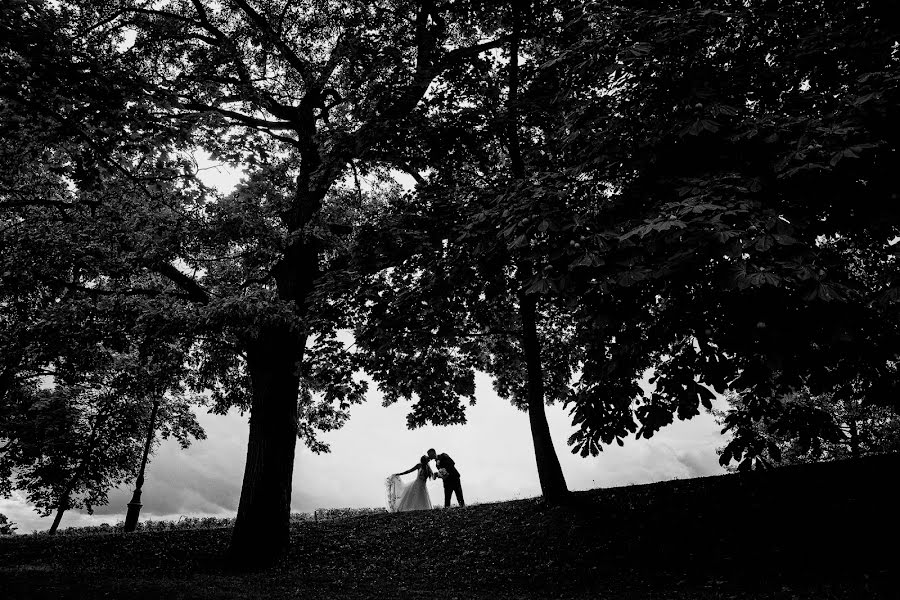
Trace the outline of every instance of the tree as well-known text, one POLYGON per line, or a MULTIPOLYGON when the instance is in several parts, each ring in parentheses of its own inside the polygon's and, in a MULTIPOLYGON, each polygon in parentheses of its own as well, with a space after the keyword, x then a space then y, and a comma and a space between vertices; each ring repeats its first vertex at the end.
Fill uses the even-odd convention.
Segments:
POLYGON ((418 178, 415 191, 391 206, 391 210, 360 242, 357 283, 349 295, 356 303, 356 342, 366 355, 366 369, 385 392, 385 403, 418 396, 408 420, 411 427, 429 423, 465 423, 464 397, 474 402, 474 371, 481 370, 492 376, 498 393, 529 413, 538 474, 544 498, 553 503, 565 499, 567 488, 549 432, 543 404, 565 398, 579 348, 571 346, 568 313, 562 304, 546 302, 540 295, 541 267, 550 268, 544 247, 523 243, 525 235, 510 235, 541 191, 543 173, 530 173, 533 168, 550 170, 546 146, 538 142, 544 115, 537 107, 550 101, 553 94, 533 83, 535 70, 561 23, 561 17, 548 8, 515 4, 491 16, 510 34, 505 56, 485 57, 467 69, 453 72, 433 94, 434 123, 417 142, 434 165, 418 178), (378 266, 367 260, 373 246, 397 258, 378 266))
MULTIPOLYGON (((782 394, 808 387, 815 398, 837 382, 865 381, 873 390, 896 380, 896 320, 889 317, 896 286, 894 275, 873 279, 874 267, 853 268, 852 253, 868 253, 892 265, 890 241, 898 234, 897 212, 886 213, 896 141, 889 107, 896 97, 896 66, 890 51, 894 24, 877 4, 834 3, 823 12, 817 3, 743 5, 716 2, 693 7, 675 3, 648 8, 591 6, 581 21, 589 34, 549 65, 569 81, 570 98, 561 136, 568 140, 568 165, 596 184, 599 221, 590 225, 612 233, 601 264, 587 269, 582 304, 586 349, 581 379, 569 401, 580 429, 571 439, 575 450, 598 452, 602 444, 630 432, 647 437, 674 419, 693 416, 714 397, 710 390, 740 389, 758 417, 782 394), (653 366, 655 390, 647 397, 637 388, 635 375, 653 366)), ((732 447, 737 458, 748 448, 732 447)))
POLYGON ((14 523, 10 521, 6 515, 0 513, 0 535, 14 535, 17 528, 14 523))
MULTIPOLYGON (((105 373, 93 372, 76 385, 67 385, 61 380, 48 389, 38 385, 24 386, 8 396, 0 429, 5 444, 0 454, 0 472, 8 477, 0 486, 7 493, 14 489, 24 492, 28 500, 43 517, 56 512, 49 533, 55 533, 66 510, 79 507, 92 513, 95 506, 106 504, 108 490, 133 479, 136 474, 146 436, 146 426, 152 402, 147 396, 147 380, 130 381, 127 372, 137 370, 123 363, 132 357, 115 356, 105 373)), ((192 438, 203 439, 205 436, 186 400, 170 397, 162 402, 158 422, 162 438, 174 437, 186 448, 192 438)))
MULTIPOLYGON (((333 308, 327 286, 340 276, 340 231, 354 230, 356 196, 339 189, 349 171, 370 165, 393 164, 404 145, 396 143, 430 86, 446 71, 503 44, 469 18, 470 4, 396 1, 374 3, 284 2, 81 2, 73 0, 38 9, 66 42, 103 49, 106 62, 92 61, 86 71, 118 90, 112 76, 121 65, 131 78, 124 109, 148 110, 138 119, 125 118, 114 150, 130 159, 119 163, 125 172, 104 170, 103 189, 134 181, 141 168, 160 185, 147 195, 135 188, 123 199, 105 197, 91 235, 115 240, 105 256, 130 259, 113 278, 106 270, 92 283, 114 298, 133 297, 136 310, 181 333, 193 359, 186 379, 197 389, 210 388, 219 410, 233 404, 250 411, 250 436, 244 480, 231 549, 239 563, 266 562, 278 555, 287 544, 293 457, 298 434, 319 450, 313 431, 341 424, 351 403, 361 400, 361 387, 352 381, 353 359, 335 339, 341 316, 333 308), (246 182, 228 197, 218 197, 198 184, 188 154, 198 144, 218 158, 242 164, 247 170, 246 182), (127 153, 140 147, 163 159, 162 166, 127 153), (336 386, 318 398, 306 392, 336 386), (127 235, 114 218, 128 220, 127 235)), ((95 98, 85 100, 85 108, 98 105, 95 98)), ((41 62, 45 73, 56 68, 41 62)))
POLYGON ((165 255, 154 252, 166 243, 166 230, 175 220, 168 201, 184 189, 174 172, 183 165, 169 155, 172 135, 135 143, 135 133, 152 122, 146 103, 139 102, 133 70, 123 65, 115 38, 70 37, 85 21, 62 6, 55 10, 32 1, 3 6, 0 23, 3 41, 0 122, 4 135, 0 144, 0 239, 5 250, 0 261, 0 430, 0 485, 6 493, 19 486, 44 514, 57 510, 54 531, 64 511, 73 506, 91 507, 105 501, 107 490, 133 475, 133 434, 147 415, 148 397, 167 395, 163 431, 186 444, 189 436, 202 436, 181 383, 192 340, 168 335, 178 329, 178 317, 171 314, 173 297, 154 286, 156 270, 166 272, 165 255))
MULTIPOLYGON (((779 464, 793 464, 852 458, 856 459, 868 455, 900 451, 900 418, 895 408, 871 403, 833 393, 812 397, 804 389, 779 398, 762 418, 754 420, 738 394, 729 394, 726 398, 731 406, 728 411, 715 411, 717 422, 731 430, 733 436, 742 438, 738 446, 749 449, 737 468, 766 468, 779 464)), ((727 467, 733 458, 728 445, 720 450, 720 462, 727 467)))

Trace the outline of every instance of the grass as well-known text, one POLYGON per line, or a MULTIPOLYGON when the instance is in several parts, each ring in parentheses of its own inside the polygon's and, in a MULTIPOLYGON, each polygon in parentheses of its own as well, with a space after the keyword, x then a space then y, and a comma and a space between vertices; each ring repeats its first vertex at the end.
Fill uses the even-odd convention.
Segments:
POLYGON ((570 505, 551 508, 534 499, 415 513, 366 515, 330 521, 293 523, 291 551, 279 565, 264 571, 243 574, 224 571, 220 558, 230 540, 228 528, 111 533, 58 537, 22 536, 0 539, 0 596, 7 598, 300 598, 491 598, 740 598, 803 599, 900 597, 898 498, 892 484, 900 469, 900 454, 847 462, 788 467, 768 472, 720 476, 575 493, 570 505))

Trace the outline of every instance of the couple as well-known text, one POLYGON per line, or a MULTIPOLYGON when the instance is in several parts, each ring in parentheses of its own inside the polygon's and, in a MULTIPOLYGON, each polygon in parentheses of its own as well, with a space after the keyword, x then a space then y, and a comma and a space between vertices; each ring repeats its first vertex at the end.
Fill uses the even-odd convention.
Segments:
POLYGON ((455 462, 445 453, 437 455, 435 449, 429 449, 426 455, 422 456, 418 464, 406 471, 392 475, 387 479, 388 507, 391 512, 398 512, 431 509, 432 505, 426 485, 429 478, 442 478, 444 487, 445 507, 450 507, 451 496, 455 493, 459 506, 465 506, 461 486, 460 475, 455 466, 455 462), (400 480, 400 476, 417 470, 416 479, 409 484, 405 484, 400 480), (436 460, 437 473, 433 472, 429 464, 430 460, 436 460))

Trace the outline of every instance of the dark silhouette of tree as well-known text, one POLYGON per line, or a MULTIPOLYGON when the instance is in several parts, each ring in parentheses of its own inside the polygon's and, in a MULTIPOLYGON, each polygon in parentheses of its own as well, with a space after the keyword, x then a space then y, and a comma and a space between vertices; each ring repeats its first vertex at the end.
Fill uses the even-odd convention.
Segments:
MULTIPOLYGON (((151 402, 138 391, 124 385, 121 371, 108 373, 104 381, 89 381, 97 375, 78 385, 66 385, 60 382, 51 389, 34 386, 20 389, 8 396, 0 431, 5 444, 0 454, 0 471, 8 478, 1 486, 6 492, 19 489, 42 516, 56 513, 48 533, 55 533, 65 512, 72 508, 80 508, 92 513, 94 507, 106 504, 108 490, 135 479, 144 443, 151 402)), ((202 440, 205 436, 187 402, 170 399, 161 403, 159 431, 163 439, 173 435, 186 448, 192 437, 202 440)), ((120 358, 110 367, 123 370, 127 368, 120 358)))
POLYGON ((14 523, 10 521, 6 515, 0 513, 0 535, 14 535, 17 528, 14 523))
POLYGON ((417 176, 415 190, 390 205, 390 209, 361 236, 355 259, 359 276, 348 294, 356 312, 356 342, 365 354, 365 367, 384 391, 386 403, 418 396, 408 420, 410 426, 465 422, 464 397, 474 403, 474 371, 481 370, 492 376, 496 392, 529 414, 542 493, 546 500, 557 503, 567 497, 567 488, 549 432, 543 404, 565 398, 578 349, 568 345, 570 322, 561 306, 543 301, 536 274, 545 260, 542 250, 507 237, 509 209, 529 203, 541 178, 531 170, 546 147, 534 142, 536 104, 533 77, 549 35, 561 26, 562 18, 549 9, 517 4, 498 8, 493 16, 510 35, 504 56, 485 56, 469 68, 449 73, 442 87, 434 91, 433 105, 444 109, 429 116, 435 123, 416 141, 433 166, 417 176), (372 255, 394 259, 371 261, 372 255))
POLYGON ((135 476, 134 433, 148 414, 150 396, 165 397, 162 436, 174 435, 183 443, 203 434, 189 408, 190 397, 181 383, 192 340, 170 336, 181 324, 169 313, 176 295, 159 284, 159 274, 172 268, 161 248, 171 242, 178 217, 169 202, 182 190, 178 173, 183 164, 171 155, 172 135, 137 142, 139 132, 155 127, 151 109, 140 98, 140 84, 118 48, 118 39, 78 34, 92 19, 63 7, 51 8, 36 1, 4 5, 0 17, 2 45, 0 100, 0 172, 0 276, 0 492, 22 489, 42 513, 58 512, 52 530, 69 507, 91 508, 105 502, 108 489, 135 476))
MULTIPOLYGON (((603 264, 585 269, 594 286, 581 295, 588 332, 581 379, 570 400, 579 430, 572 438, 575 449, 592 451, 629 431, 648 437, 674 419, 693 416, 713 399, 708 387, 740 390, 757 419, 782 394, 808 388, 814 398, 840 384, 863 380, 868 387, 889 389, 896 378, 896 278, 893 266, 874 282, 875 266, 853 267, 855 251, 894 266, 891 242, 898 233, 897 211, 891 210, 891 177, 897 142, 891 107, 896 100, 896 63, 891 56, 895 25, 877 3, 833 3, 824 10, 816 3, 741 5, 718 2, 686 7, 674 4, 649 8, 594 6, 581 21, 591 32, 552 63, 569 82, 572 99, 563 130, 569 137, 570 164, 597 185, 596 203, 606 208, 593 226, 611 233, 603 264), (647 396, 636 387, 635 375, 652 366, 654 390, 647 396)), ((738 459, 749 449, 734 446, 732 455, 738 459)))
MULTIPOLYGON (((519 7, 513 12, 480 2, 446 2, 104 1, 22 2, 3 8, 3 128, 15 134, 3 160, 13 166, 2 194, 5 239, 17 244, 15 258, 3 261, 4 288, 50 290, 37 304, 101 318, 52 320, 54 336, 85 349, 123 316, 142 327, 132 341, 158 336, 178 348, 168 373, 197 390, 210 389, 216 410, 234 406, 250 411, 250 442, 231 554, 242 563, 271 561, 287 544, 293 458, 297 436, 319 451, 314 431, 339 426, 364 389, 352 374, 362 364, 387 391, 386 401, 418 395, 409 422, 461 422, 476 368, 492 373, 499 391, 530 411, 538 441, 544 400, 564 399, 578 428, 569 443, 584 456, 633 433, 647 438, 674 419, 694 416, 719 391, 739 389, 754 420, 787 393, 804 389, 815 399, 842 382, 885 400, 895 386, 898 290, 891 241, 899 234, 892 175, 896 170, 896 25, 880 3, 633 3, 519 7), (190 155, 198 146, 245 169, 246 178, 232 194, 220 195, 200 184, 190 155), (391 187, 369 193, 357 180, 393 169, 407 172, 418 182, 413 194, 391 187), (361 354, 343 347, 336 331, 355 322, 361 354), (884 266, 882 277, 853 257, 865 255, 884 266), (654 390, 646 396, 637 383, 652 368, 654 390), (25 230, 42 242, 37 253, 23 244, 25 230), (353 304, 346 298, 366 282, 353 304)), ((58 351, 37 362, 14 350, 3 355, 2 390, 14 375, 60 363, 58 351)), ((535 447, 548 497, 565 491, 553 451, 535 447)), ((13 324, 34 313, 28 295, 3 306, 13 324)), ((751 448, 734 446, 731 455, 741 460, 751 448)))
MULTIPOLYGON (((287 544, 293 458, 298 435, 321 451, 313 431, 340 425, 351 403, 361 400, 362 387, 351 379, 355 366, 349 353, 335 339, 342 318, 329 301, 328 285, 340 278, 339 247, 360 216, 357 196, 342 189, 351 172, 408 161, 401 140, 409 118, 427 112, 427 90, 446 73, 505 43, 480 26, 472 11, 487 10, 463 1, 446 3, 393 1, 373 3, 269 2, 86 2, 74 1, 17 5, 7 12, 9 29, 50 34, 82 50, 78 60, 61 61, 84 81, 100 81, 104 90, 73 88, 84 95, 52 95, 58 114, 71 114, 73 103, 93 119, 106 98, 115 103, 107 126, 97 128, 113 140, 89 165, 99 200, 92 235, 116 241, 108 256, 120 259, 116 273, 102 268, 92 283, 114 298, 133 297, 169 331, 181 332, 192 358, 185 379, 197 389, 211 389, 217 410, 233 404, 250 411, 250 441, 231 553, 239 563, 266 562, 280 554, 287 544), (217 159, 243 164, 247 179, 234 193, 222 198, 199 184, 189 154, 200 145, 217 159), (128 194, 112 198, 114 189, 129 184, 128 194)), ((41 82, 60 70, 49 60, 32 60, 36 47, 25 44, 17 50, 41 82)), ((44 115, 52 108, 38 96, 19 97, 26 86, 11 87, 5 97, 44 115)), ((79 125, 78 149, 92 148, 92 121, 79 125)), ((82 198, 88 188, 65 165, 65 178, 82 198)), ((9 63, 17 82, 29 77, 9 63)))
MULTIPOLYGON (((762 417, 754 420, 739 394, 728 394, 729 410, 713 411, 719 423, 728 427, 734 437, 741 439, 739 446, 748 449, 745 459, 738 464, 738 469, 767 468, 781 464, 794 464, 844 459, 857 459, 863 456, 900 451, 900 418, 895 407, 882 405, 847 395, 853 386, 848 384, 840 391, 813 397, 805 389, 779 397, 762 417)), ((720 461, 728 467, 733 457, 728 450, 730 445, 720 449, 720 461)))

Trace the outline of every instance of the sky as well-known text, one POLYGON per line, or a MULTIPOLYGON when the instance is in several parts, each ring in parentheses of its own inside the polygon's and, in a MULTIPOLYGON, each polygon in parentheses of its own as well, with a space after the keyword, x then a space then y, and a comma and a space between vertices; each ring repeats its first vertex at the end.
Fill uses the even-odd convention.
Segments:
MULTIPOLYGON (((430 447, 450 455, 457 463, 467 504, 535 497, 541 495, 527 415, 495 395, 489 377, 481 373, 477 378, 476 405, 467 409, 467 425, 444 427, 429 426, 410 431, 405 427, 410 401, 383 407, 381 394, 371 382, 366 402, 352 408, 350 421, 341 429, 321 436, 331 447, 330 454, 315 455, 298 442, 293 479, 292 512, 310 512, 320 508, 385 507, 385 479, 393 473, 409 470, 430 447)), ((184 451, 174 440, 161 443, 146 470, 141 513, 141 519, 176 520, 182 516, 235 516, 245 463, 248 432, 247 418, 234 411, 226 415, 197 414, 208 436, 184 451)), ((648 440, 627 439, 624 446, 610 445, 597 457, 584 458, 571 454, 565 442, 574 431, 569 416, 561 406, 549 406, 547 412, 551 434, 570 490, 596 489, 721 474, 716 449, 727 442, 711 415, 704 412, 690 421, 677 421, 648 440)), ((108 505, 97 507, 92 515, 72 510, 65 512, 60 527, 122 522, 133 490, 125 486, 110 492, 108 505)), ((19 534, 48 529, 53 517, 40 518, 19 493, 8 499, 0 498, 0 512, 17 524, 19 534)), ((203 181, 227 194, 242 177, 240 170, 212 162, 202 152, 197 155, 203 181)), ((428 486, 433 504, 443 504, 442 482, 433 480, 428 486)), ((413 182, 398 174, 401 184, 411 186, 413 182)), ((412 473, 403 477, 408 481, 416 476, 412 473)))
MULTIPOLYGON (((468 424, 458 426, 406 429, 409 401, 383 408, 380 394, 372 384, 365 403, 352 408, 350 421, 341 429, 321 436, 331 447, 331 453, 315 455, 298 443, 293 480, 292 503, 293 512, 311 512, 318 508, 385 507, 385 478, 414 466, 429 447, 450 454, 461 473, 466 503, 489 502, 540 496, 540 491, 527 415, 496 396, 486 375, 478 374, 475 405, 467 409, 468 424)), ((143 489, 141 519, 176 520, 181 516, 235 516, 245 461, 248 432, 247 418, 233 411, 225 415, 198 414, 208 436, 184 451, 173 441, 163 441, 148 466, 143 489)), ((677 421, 648 440, 626 439, 624 447, 609 446, 597 457, 584 458, 571 454, 565 442, 574 430, 562 406, 550 406, 547 410, 551 433, 570 490, 614 487, 721 474, 716 449, 726 442, 713 418, 705 412, 689 421, 677 421)), ((60 527, 122 522, 133 490, 126 485, 109 493, 109 505, 96 508, 93 517, 81 511, 67 511, 60 527)), ((19 495, 0 501, 0 511, 18 525, 18 534, 49 528, 53 517, 40 518, 19 495)), ((427 484, 434 505, 444 502, 441 481, 427 484)), ((410 481, 415 473, 403 476, 410 481)))

